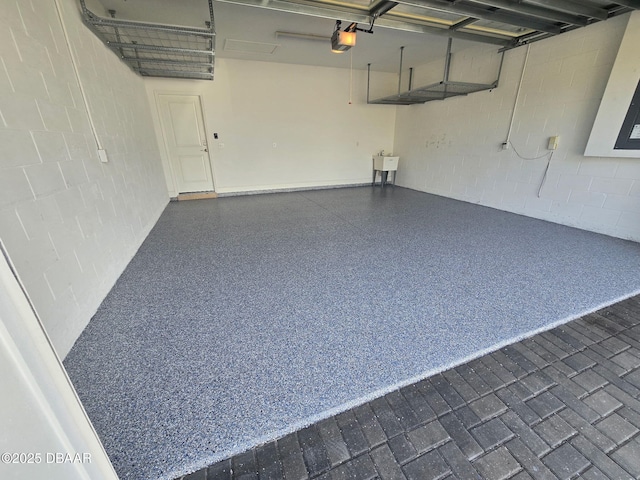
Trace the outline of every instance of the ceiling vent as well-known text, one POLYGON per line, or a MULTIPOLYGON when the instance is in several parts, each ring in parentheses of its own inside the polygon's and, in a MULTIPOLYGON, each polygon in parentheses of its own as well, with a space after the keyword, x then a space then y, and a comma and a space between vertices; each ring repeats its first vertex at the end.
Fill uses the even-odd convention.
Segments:
POLYGON ((259 54, 272 55, 280 45, 276 44, 256 42, 246 41, 234 39, 225 39, 224 50, 234 52, 259 54))

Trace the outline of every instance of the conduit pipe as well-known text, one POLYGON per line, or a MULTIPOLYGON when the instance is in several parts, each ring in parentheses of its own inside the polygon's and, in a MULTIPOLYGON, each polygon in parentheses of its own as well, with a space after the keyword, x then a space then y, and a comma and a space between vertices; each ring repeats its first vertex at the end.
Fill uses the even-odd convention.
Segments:
POLYGON ((62 10, 58 0, 54 0, 54 4, 58 15, 66 45, 70 55, 71 62, 76 80, 78 84, 81 96, 88 118, 92 134, 99 152, 104 149, 99 137, 93 117, 90 109, 88 100, 83 83, 81 79, 77 64, 78 62, 71 44, 68 31, 62 14, 62 10))
POLYGON ((515 98, 507 135, 504 144, 505 148, 509 148, 510 142, 510 138, 512 131, 517 108, 521 91, 523 79, 525 74, 531 45, 529 43, 527 46, 521 74, 515 98))

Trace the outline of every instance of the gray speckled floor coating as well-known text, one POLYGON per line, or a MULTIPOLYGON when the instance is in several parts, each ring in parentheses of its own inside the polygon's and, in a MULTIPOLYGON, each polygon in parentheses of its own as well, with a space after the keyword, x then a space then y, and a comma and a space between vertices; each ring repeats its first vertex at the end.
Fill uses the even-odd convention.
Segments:
POLYGON ((172 479, 446 368, 640 291, 640 244, 400 188, 372 189, 368 187, 226 198, 169 204, 162 217, 65 360, 65 365, 119 475, 124 479, 172 479))

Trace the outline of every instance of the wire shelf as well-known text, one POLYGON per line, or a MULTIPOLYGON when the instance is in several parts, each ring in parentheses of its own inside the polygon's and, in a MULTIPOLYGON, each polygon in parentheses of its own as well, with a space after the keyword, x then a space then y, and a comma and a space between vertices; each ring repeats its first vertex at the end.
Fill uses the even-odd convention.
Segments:
POLYGON ((498 83, 488 84, 479 84, 463 82, 446 81, 443 81, 426 86, 417 88, 400 94, 387 96, 379 99, 369 101, 370 104, 382 104, 405 105, 420 104, 435 100, 443 100, 447 98, 458 96, 463 96, 472 93, 495 88, 498 83))
POLYGON ((101 40, 135 71, 141 75, 163 77, 213 80, 215 54, 214 51, 215 33, 212 0, 208 0, 210 19, 207 28, 184 27, 99 17, 86 8, 85 0, 80 0, 83 13, 83 21, 101 40))
POLYGON ((416 88, 412 88, 412 69, 410 69, 409 90, 404 92, 400 92, 400 87, 402 76, 402 60, 404 47, 401 47, 400 54, 400 61, 398 93, 373 100, 369 98, 370 90, 371 64, 368 65, 367 96, 367 104, 373 104, 396 105, 408 105, 421 104, 435 100, 442 100, 457 96, 463 96, 471 93, 494 89, 498 86, 504 58, 504 51, 501 55, 497 78, 493 83, 489 84, 474 83, 470 82, 450 81, 449 74, 451 63, 451 51, 452 39, 449 37, 445 59, 444 77, 442 81, 425 86, 416 88))

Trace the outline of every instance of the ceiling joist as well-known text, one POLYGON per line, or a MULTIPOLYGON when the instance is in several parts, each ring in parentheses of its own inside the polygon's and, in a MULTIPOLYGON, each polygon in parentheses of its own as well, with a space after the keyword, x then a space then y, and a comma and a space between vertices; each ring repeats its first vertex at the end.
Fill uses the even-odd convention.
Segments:
POLYGON ((219 0, 225 2, 350 22, 354 22, 405 31, 439 35, 498 45, 505 49, 512 48, 556 35, 636 9, 640 9, 640 0, 595 0, 589 4, 576 0, 373 0, 367 4, 365 0, 219 0))
MULTIPOLYGON (((322 2, 302 3, 284 0, 226 0, 219 0, 223 2, 250 6, 313 16, 330 19, 340 19, 347 22, 353 22, 365 24, 370 24, 373 18, 368 11, 355 8, 351 8, 340 5, 328 4, 321 6, 322 2)), ((488 43, 505 47, 511 45, 513 39, 494 35, 489 35, 467 32, 450 31, 448 26, 438 25, 427 20, 423 21, 397 13, 392 10, 375 20, 375 25, 382 27, 404 31, 446 36, 466 40, 488 43)))
POLYGON ((449 13, 460 14, 480 19, 517 26, 528 29, 543 31, 547 33, 557 34, 561 32, 560 27, 553 23, 546 20, 538 19, 532 16, 524 15, 498 9, 488 9, 470 2, 456 2, 455 4, 446 0, 398 0, 400 4, 427 8, 449 13))
POLYGON ((452 30, 458 30, 476 22, 478 19, 471 17, 467 18, 456 23, 455 23, 449 27, 452 30))
POLYGON ((613 4, 614 3, 618 5, 628 7, 634 9, 640 9, 640 0, 613 0, 613 4))
POLYGON ((606 20, 608 17, 608 11, 604 8, 597 7, 580 2, 568 0, 528 0, 529 3, 549 8, 555 10, 571 14, 576 14, 599 20, 606 20))
POLYGON ((472 0, 476 3, 516 13, 527 15, 554 22, 559 22, 582 26, 586 26, 589 20, 583 16, 546 8, 521 2, 515 2, 511 0, 472 0))

